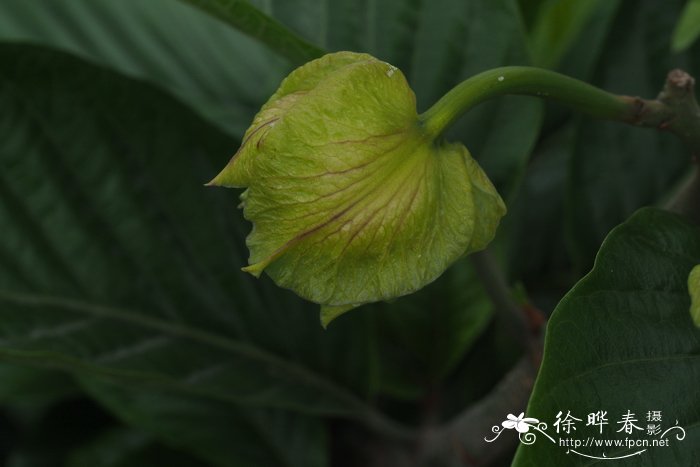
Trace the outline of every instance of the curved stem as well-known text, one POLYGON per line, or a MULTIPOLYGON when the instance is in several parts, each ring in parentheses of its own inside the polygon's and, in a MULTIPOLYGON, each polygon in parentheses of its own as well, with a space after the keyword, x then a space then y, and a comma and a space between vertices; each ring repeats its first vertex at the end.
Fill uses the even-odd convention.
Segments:
POLYGON ((630 121, 634 117, 635 109, 628 98, 612 94, 578 80, 544 69, 529 67, 503 67, 489 70, 469 78, 456 86, 419 117, 427 133, 434 138, 439 136, 456 120, 465 112, 480 103, 491 98, 508 94, 537 96, 555 100, 598 118, 630 121))
POLYGON ((655 99, 646 99, 612 94, 578 80, 552 71, 530 67, 502 67, 483 72, 460 83, 420 116, 419 119, 429 137, 437 138, 460 116, 476 105, 491 98, 506 95, 530 95, 554 100, 600 119, 615 120, 634 125, 654 128, 671 132, 683 141, 695 159, 700 159, 700 108, 694 94, 695 80, 683 70, 672 70, 668 75, 663 89, 655 99))

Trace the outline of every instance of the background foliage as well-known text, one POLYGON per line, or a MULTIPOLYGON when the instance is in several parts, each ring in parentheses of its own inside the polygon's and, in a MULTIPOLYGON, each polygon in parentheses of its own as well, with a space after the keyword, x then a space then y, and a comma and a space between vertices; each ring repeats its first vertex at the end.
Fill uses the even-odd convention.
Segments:
MULTIPOLYGON (((303 0, 216 1, 4 0, 0 5, 0 335, 0 431, 4 466, 286 466, 367 465, 384 448, 377 440, 413 427, 446 422, 489 393, 520 355, 467 260, 462 261, 421 292, 392 303, 364 307, 339 319, 324 333, 318 324, 317 309, 264 279, 257 281, 238 271, 246 261, 244 238, 249 228, 235 209, 238 193, 201 186, 226 163, 255 112, 292 68, 324 50, 366 51, 403 69, 423 110, 462 79, 494 66, 530 64, 552 68, 618 93, 651 97, 659 90, 667 71, 679 66, 700 77, 696 2, 641 0, 449 0, 331 1, 303 0)), ((642 206, 662 205, 690 167, 686 153, 669 135, 580 118, 557 106, 522 97, 510 97, 482 105, 459 121, 448 136, 463 141, 495 182, 510 207, 494 246, 512 284, 519 283, 533 303, 548 313, 590 268, 605 236, 642 206)), ((700 258, 697 231, 672 216, 647 209, 613 232, 604 245, 596 269, 571 291, 551 319, 542 372, 529 407, 554 416, 555 404, 588 407, 598 396, 615 404, 665 401, 689 430, 688 446, 698 446, 700 408, 689 396, 700 381, 700 338, 687 317, 687 298, 678 282, 700 258), (626 359, 645 358, 661 362, 659 382, 630 399, 619 396, 649 380, 647 369, 622 364, 613 372, 593 373, 590 385, 557 383, 570 373, 617 360, 620 355, 601 353, 584 338, 619 343, 626 359), (607 306, 620 301, 618 289, 628 295, 629 307, 607 306), (607 274, 604 265, 639 275, 607 274), (605 288, 593 305, 584 297, 605 288), (598 392, 607 383, 614 392, 598 392)), ((540 465, 552 452, 520 449, 515 465, 540 465)), ((689 448, 668 454, 676 466, 700 454, 689 448)), ((671 465, 662 452, 650 465, 671 465)), ((511 451, 500 462, 510 464, 511 451)))

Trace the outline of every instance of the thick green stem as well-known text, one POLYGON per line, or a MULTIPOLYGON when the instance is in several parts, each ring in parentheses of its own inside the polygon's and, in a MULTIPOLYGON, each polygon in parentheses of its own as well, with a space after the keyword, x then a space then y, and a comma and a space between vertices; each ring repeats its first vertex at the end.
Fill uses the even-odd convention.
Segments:
POLYGON ((674 70, 669 73, 664 87, 655 100, 615 95, 578 80, 547 70, 530 67, 503 67, 484 72, 462 82, 450 91, 419 117, 428 135, 436 139, 456 120, 463 114, 478 104, 492 98, 507 95, 527 95, 551 99, 597 118, 619 121, 637 126, 650 127, 671 132, 684 142, 694 157, 700 158, 700 109, 694 95, 694 78, 681 70, 674 70))
MULTIPOLYGON (((492 98, 507 95, 530 95, 554 100, 597 118, 618 121, 637 126, 649 127, 673 133, 686 145, 696 165, 700 159, 700 107, 697 102, 694 91, 695 80, 683 70, 672 70, 668 75, 662 90, 655 99, 614 95, 583 82, 551 71, 529 67, 503 67, 484 72, 462 82, 450 91, 419 117, 428 137, 436 139, 460 116, 478 104, 492 98)), ((691 181, 680 190, 673 201, 671 209, 700 223, 700 169, 694 167, 696 172, 691 181)))
POLYGON ((555 100, 598 118, 629 121, 634 118, 635 108, 627 98, 614 95, 583 82, 552 71, 530 67, 502 67, 483 72, 464 81, 451 90, 429 109, 419 116, 429 136, 438 137, 456 120, 464 113, 481 102, 503 95, 529 95, 555 100))

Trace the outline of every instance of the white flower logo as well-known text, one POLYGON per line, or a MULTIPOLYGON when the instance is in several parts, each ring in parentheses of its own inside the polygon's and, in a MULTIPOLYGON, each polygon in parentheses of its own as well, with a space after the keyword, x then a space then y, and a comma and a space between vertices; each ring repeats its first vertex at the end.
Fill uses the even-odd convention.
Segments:
POLYGON ((524 411, 517 416, 517 417, 512 414, 507 414, 507 420, 502 422, 502 426, 507 429, 516 429, 520 433, 527 433, 532 425, 536 427, 539 422, 539 420, 535 418, 528 418, 524 417, 524 411))
POLYGON ((525 417, 524 411, 517 416, 512 414, 508 414, 505 420, 500 425, 494 425, 491 430, 496 435, 492 438, 483 438, 487 442, 494 442, 503 431, 515 429, 518 433, 518 437, 523 444, 530 445, 535 442, 537 435, 530 431, 531 428, 547 437, 552 443, 556 443, 554 439, 543 430, 547 430, 547 424, 535 418, 525 417))

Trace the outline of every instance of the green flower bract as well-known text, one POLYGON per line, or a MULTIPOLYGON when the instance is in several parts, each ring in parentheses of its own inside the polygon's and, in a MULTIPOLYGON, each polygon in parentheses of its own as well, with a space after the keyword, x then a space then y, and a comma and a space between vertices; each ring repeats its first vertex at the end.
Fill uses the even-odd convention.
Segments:
POLYGON ((241 148, 211 184, 247 188, 242 197, 245 217, 254 224, 246 243, 250 250, 250 266, 244 269, 257 277, 264 269, 278 285, 292 290, 303 297, 322 305, 322 321, 324 325, 341 313, 365 303, 391 299, 414 292, 434 280, 462 255, 484 248, 491 240, 506 209, 497 191, 463 145, 433 140, 423 129, 416 110, 415 96, 400 70, 369 55, 341 52, 319 58, 293 71, 257 115, 245 134, 241 148))

